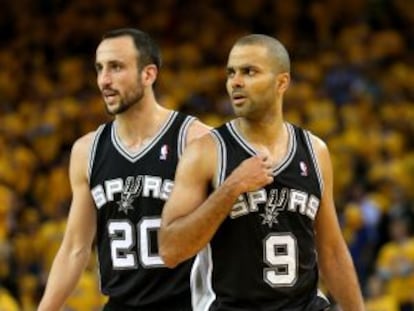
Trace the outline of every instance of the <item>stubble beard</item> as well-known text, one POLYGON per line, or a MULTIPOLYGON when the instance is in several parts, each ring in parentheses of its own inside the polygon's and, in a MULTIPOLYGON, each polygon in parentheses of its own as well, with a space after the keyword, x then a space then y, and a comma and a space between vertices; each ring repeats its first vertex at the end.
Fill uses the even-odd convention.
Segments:
POLYGON ((121 98, 118 105, 115 109, 111 110, 107 104, 105 105, 107 113, 112 116, 115 116, 123 113, 127 111, 133 106, 139 103, 143 97, 144 95, 143 89, 140 87, 138 88, 132 92, 128 93, 125 98, 121 98))
POLYGON ((236 117, 240 117, 244 118, 249 116, 251 112, 251 102, 245 102, 243 105, 238 107, 235 105, 234 104, 232 105, 233 111, 236 117))
POLYGON ((237 107, 233 106, 233 110, 236 117, 241 118, 252 121, 256 121, 261 119, 267 114, 266 110, 262 109, 261 109, 254 104, 256 103, 250 100, 247 102, 241 107, 237 107))

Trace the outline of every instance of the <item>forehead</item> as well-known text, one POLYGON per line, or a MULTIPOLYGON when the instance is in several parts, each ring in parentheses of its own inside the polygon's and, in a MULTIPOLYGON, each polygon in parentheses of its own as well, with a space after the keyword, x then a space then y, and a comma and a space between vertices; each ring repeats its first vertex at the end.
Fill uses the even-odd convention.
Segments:
POLYGON ((137 52, 134 45, 132 38, 128 36, 124 36, 120 37, 104 39, 97 48, 96 53, 96 62, 103 62, 116 60, 123 61, 128 61, 132 59, 136 59, 137 55, 137 52))
POLYGON ((230 52, 227 67, 242 67, 248 65, 261 67, 264 66, 268 66, 271 62, 268 52, 267 47, 260 45, 235 45, 230 52))

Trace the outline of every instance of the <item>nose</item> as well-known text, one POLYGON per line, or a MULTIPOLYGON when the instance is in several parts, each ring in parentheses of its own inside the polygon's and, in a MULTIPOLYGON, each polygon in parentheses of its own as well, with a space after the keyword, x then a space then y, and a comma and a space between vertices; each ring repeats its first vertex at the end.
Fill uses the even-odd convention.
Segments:
POLYGON ((111 77, 107 70, 102 70, 102 71, 98 73, 97 79, 98 85, 102 88, 111 84, 112 80, 111 81, 111 77))
POLYGON ((244 82, 242 74, 238 73, 233 73, 235 74, 228 78, 229 85, 234 89, 235 88, 240 88, 244 86, 244 82))

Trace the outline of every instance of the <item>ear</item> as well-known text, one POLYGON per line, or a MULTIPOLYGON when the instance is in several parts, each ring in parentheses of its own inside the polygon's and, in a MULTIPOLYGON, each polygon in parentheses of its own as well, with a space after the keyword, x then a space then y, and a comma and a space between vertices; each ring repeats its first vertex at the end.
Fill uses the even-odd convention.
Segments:
POLYGON ((282 73, 278 74, 277 79, 277 88, 280 93, 284 93, 288 88, 290 84, 290 74, 287 72, 282 73))
POLYGON ((145 66, 142 71, 141 74, 142 83, 146 86, 150 86, 151 85, 156 81, 158 73, 158 69, 155 64, 152 64, 145 66))

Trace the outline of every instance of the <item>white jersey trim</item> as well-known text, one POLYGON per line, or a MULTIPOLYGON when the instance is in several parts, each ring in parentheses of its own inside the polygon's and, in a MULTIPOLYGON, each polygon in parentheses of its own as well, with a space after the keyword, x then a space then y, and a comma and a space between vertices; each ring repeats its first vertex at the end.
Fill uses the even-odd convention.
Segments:
POLYGON ((211 248, 210 244, 207 244, 205 248, 200 251, 196 257, 192 268, 190 284, 191 288, 192 304, 193 310, 198 311, 208 311, 210 307, 215 300, 216 299, 216 295, 212 287, 212 276, 213 266, 211 248))
POLYGON ((99 140, 100 137, 106 124, 103 124, 99 126, 95 133, 92 143, 90 147, 89 154, 87 172, 87 176, 88 182, 90 185, 90 179, 92 174, 93 166, 96 154, 96 151, 99 140))
POLYGON ((183 153, 186 146, 188 131, 190 126, 196 119, 195 117, 191 116, 187 116, 180 128, 178 136, 177 151, 178 158, 180 158, 183 153))
POLYGON ((312 142, 310 136, 310 132, 306 130, 303 130, 307 146, 311 155, 318 181, 321 194, 321 198, 322 197, 324 188, 324 185, 321 170, 318 159, 315 153, 312 142))
POLYGON ((216 169, 216 172, 215 177, 213 183, 214 188, 216 188, 223 183, 226 176, 227 162, 227 155, 225 142, 217 130, 213 130, 210 132, 212 136, 216 142, 217 147, 218 165, 216 169))
POLYGON ((317 296, 323 299, 328 303, 330 303, 329 299, 328 299, 324 293, 318 288, 317 291, 317 296))
MULTIPOLYGON (((273 168, 273 174, 276 175, 282 171, 290 164, 293 159, 296 152, 297 146, 296 136, 294 130, 293 126, 289 123, 285 123, 289 134, 288 151, 286 155, 278 165, 273 168)), ((245 138, 244 138, 235 125, 235 119, 226 124, 226 125, 230 133, 240 145, 244 149, 245 149, 247 153, 251 154, 253 156, 257 155, 258 153, 245 138)))
POLYGON ((133 163, 137 162, 140 159, 152 149, 152 148, 161 138, 168 130, 172 124, 178 114, 176 111, 172 111, 169 116, 167 120, 156 135, 152 138, 149 144, 135 153, 131 152, 124 147, 118 135, 117 136, 116 123, 114 122, 112 123, 111 134, 111 140, 116 150, 125 158, 129 161, 133 163))

